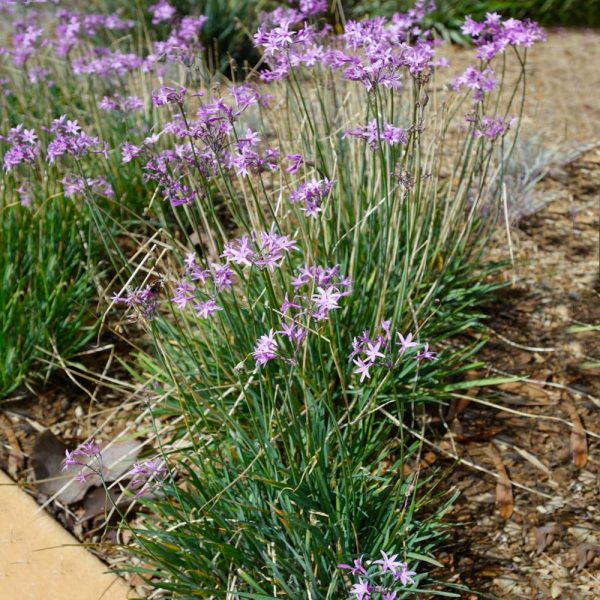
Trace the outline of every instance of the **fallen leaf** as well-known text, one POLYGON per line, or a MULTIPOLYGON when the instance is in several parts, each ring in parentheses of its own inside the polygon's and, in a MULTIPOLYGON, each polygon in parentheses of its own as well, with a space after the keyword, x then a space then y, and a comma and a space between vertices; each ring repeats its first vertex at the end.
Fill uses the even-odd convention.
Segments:
MULTIPOLYGON (((63 471, 62 464, 67 446, 60 441, 49 429, 37 436, 31 458, 31 462, 36 478, 36 485, 41 492, 49 496, 56 496, 62 503, 71 504, 82 499, 90 487, 102 485, 102 481, 98 475, 94 473, 83 482, 76 481, 72 479, 79 474, 81 470, 88 468, 79 466, 71 466, 63 471)), ((102 475, 105 482, 113 482, 128 471, 135 461, 141 449, 141 444, 133 439, 127 441, 111 443, 101 450, 102 475)))
POLYGON ((587 464, 588 458, 588 452, 587 441, 584 428, 575 406, 573 400, 569 397, 566 403, 566 407, 573 424, 573 428, 570 439, 572 459, 575 466, 579 469, 583 468, 587 464))
POLYGON ((130 499, 128 498, 118 489, 113 488, 109 489, 110 497, 106 492, 104 487, 99 487, 86 495, 83 505, 84 512, 80 519, 81 523, 94 518, 103 513, 106 517, 116 505, 120 508, 130 503, 130 499))
POLYGON ((504 519, 509 519, 514 511, 514 502, 512 489, 512 485, 505 467, 499 453, 492 443, 487 448, 487 453, 492 459, 499 476, 496 487, 496 503, 500 516, 504 519))
POLYGON ((544 552, 548 546, 552 544, 556 537, 562 532, 562 527, 558 524, 553 522, 537 528, 535 530, 536 553, 540 554, 544 552))
POLYGON ((87 488, 85 485, 71 480, 79 471, 79 467, 70 467, 63 472, 62 464, 67 446, 60 441, 50 430, 46 430, 37 436, 34 445, 30 460, 35 476, 35 484, 40 492, 48 496, 55 496, 65 504, 70 504, 82 498, 87 488))
POLYGON ((579 544, 575 549, 577 561, 576 567, 578 571, 583 570, 594 558, 598 554, 600 554, 600 546, 593 544, 579 544))
POLYGON ((129 470, 136 460, 142 448, 142 444, 136 440, 127 440, 125 441, 111 443, 101 450, 101 454, 103 466, 103 477, 105 481, 110 482, 114 481, 120 477, 129 470))

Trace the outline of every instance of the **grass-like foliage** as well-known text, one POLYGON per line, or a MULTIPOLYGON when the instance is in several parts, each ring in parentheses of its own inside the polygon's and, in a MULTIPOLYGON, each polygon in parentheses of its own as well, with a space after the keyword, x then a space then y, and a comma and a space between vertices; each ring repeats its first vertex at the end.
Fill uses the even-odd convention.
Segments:
POLYGON ((85 248, 86 236, 90 233, 89 229, 82 231, 75 209, 64 204, 62 198, 50 198, 42 203, 33 203, 24 208, 8 188, 0 215, 0 329, 0 400, 13 392, 27 380, 44 378, 50 371, 48 367, 55 364, 59 358, 67 359, 89 342, 95 329, 95 321, 89 313, 95 290, 92 274, 87 267, 88 256, 85 248))
POLYGON ((517 133, 525 85, 525 49, 543 36, 536 25, 495 18, 464 24, 475 43, 478 62, 451 83, 443 77, 444 61, 430 32, 422 27, 432 7, 426 1, 390 21, 349 22, 337 36, 322 17, 329 3, 313 0, 266 14, 253 42, 263 57, 256 72, 242 85, 208 79, 198 40, 207 18, 177 19, 171 5, 163 0, 149 8, 155 25, 170 28, 156 42, 146 27, 143 45, 133 33, 100 50, 94 27, 129 32, 136 24, 95 16, 85 35, 55 37, 23 58, 23 43, 7 54, 26 72, 33 58, 47 57, 57 89, 53 97, 75 97, 80 124, 49 114, 39 143, 19 128, 6 135, 5 169, 20 176, 37 167, 78 204, 97 232, 121 282, 112 295, 110 310, 126 307, 147 333, 135 376, 143 382, 159 456, 134 468, 136 486, 148 510, 144 524, 135 530, 136 567, 154 586, 178 598, 367 598, 391 600, 433 588, 426 573, 441 531, 442 508, 426 519, 421 510, 432 498, 434 484, 420 476, 418 434, 426 425, 429 411, 460 386, 463 373, 475 367, 477 346, 453 346, 451 339, 480 325, 479 308, 494 288, 481 257, 502 205, 504 176, 517 133), (520 72, 514 90, 503 91, 507 60, 514 60, 520 72))

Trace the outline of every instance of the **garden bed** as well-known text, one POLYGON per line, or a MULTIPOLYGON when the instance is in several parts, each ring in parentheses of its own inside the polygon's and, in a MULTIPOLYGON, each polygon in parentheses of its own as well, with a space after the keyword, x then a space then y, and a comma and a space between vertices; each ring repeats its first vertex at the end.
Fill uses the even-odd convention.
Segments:
MULTIPOLYGON (((597 570, 600 560, 597 556, 600 542, 594 531, 600 521, 600 515, 594 501, 599 492, 598 482, 599 472, 597 454, 600 425, 598 409, 600 405, 599 367, 600 355, 597 327, 600 322, 598 271, 598 224, 597 201, 600 190, 600 151, 593 145, 600 140, 598 85, 594 56, 600 61, 600 36, 594 33, 557 31, 551 34, 548 43, 531 49, 529 57, 532 68, 526 84, 529 94, 523 113, 521 152, 522 163, 516 163, 502 215, 491 245, 487 248, 485 261, 511 259, 506 269, 493 273, 492 280, 511 283, 496 293, 494 302, 483 307, 492 341, 475 357, 484 362, 484 367, 466 374, 466 379, 504 378, 504 383, 493 387, 467 391, 450 406, 449 412, 428 411, 432 427, 425 441, 425 462, 421 464, 423 473, 430 473, 435 468, 448 466, 447 461, 459 460, 445 484, 463 492, 446 516, 446 522, 458 522, 438 559, 444 564, 444 569, 433 573, 440 581, 466 585, 475 592, 488 593, 492 587, 495 594, 516 597, 535 594, 539 597, 555 597, 562 593, 587 597, 598 584, 597 570), (521 380, 507 381, 509 376, 517 376, 521 380), (569 68, 573 64, 581 65, 578 69, 569 68), (510 228, 502 221, 511 220, 510 228)), ((152 502, 138 504, 130 499, 136 485, 126 482, 123 494, 114 496, 111 503, 106 502, 103 488, 98 481, 96 491, 81 497, 55 496, 60 493, 35 484, 33 480, 53 476, 67 447, 97 436, 115 441, 126 464, 108 483, 118 479, 135 461, 140 451, 161 446, 157 428, 164 426, 171 452, 175 453, 185 447, 193 457, 199 438, 208 447, 221 433, 213 421, 220 414, 231 427, 250 418, 243 412, 236 423, 230 418, 239 408, 239 399, 250 389, 246 402, 254 401, 261 411, 269 400, 279 393, 280 385, 290 385, 285 398, 294 417, 289 423, 295 424, 298 413, 303 419, 308 414, 309 390, 329 389, 329 382, 310 378, 302 381, 300 400, 295 400, 295 387, 284 378, 272 377, 277 384, 266 396, 263 388, 253 397, 255 376, 266 363, 280 358, 262 328, 266 321, 256 321, 261 336, 252 331, 249 338, 259 339, 254 352, 240 353, 238 348, 231 348, 231 339, 245 340, 249 333, 242 326, 233 334, 209 339, 222 353, 221 359, 229 350, 233 363, 223 365, 217 360, 214 374, 209 367, 204 370, 181 350, 186 346, 176 341, 175 324, 180 328, 178 335, 201 355, 209 356, 212 347, 202 335, 185 337, 195 326, 187 316, 167 316, 148 336, 140 325, 119 319, 108 309, 103 315, 103 333, 99 344, 74 354, 46 379, 46 385, 21 386, 0 408, 0 467, 31 492, 60 523, 110 564, 122 565, 122 556, 116 553, 114 543, 127 545, 136 534, 123 524, 136 527, 146 526, 152 502), (222 377, 231 380, 231 389, 220 398, 224 402, 212 415, 202 404, 204 391, 220 388, 222 377), (176 374, 180 367, 185 382, 195 376, 206 376, 207 386, 197 390, 191 385, 178 397, 179 383, 176 374), (159 355, 169 367, 143 351, 156 342, 159 355), (249 377, 247 386, 236 388, 239 372, 249 377), (256 360, 256 373, 246 365, 251 354, 256 360), (198 426, 204 418, 211 433, 206 435, 198 426), (241 395, 234 404, 231 392, 241 395), (46 468, 52 462, 55 468, 50 474, 46 468)), ((256 498, 249 493, 249 502, 266 497, 263 513, 269 513, 280 497, 293 492, 293 485, 288 484, 288 469, 295 463, 286 454, 286 444, 290 444, 290 457, 302 452, 305 444, 294 445, 304 433, 301 429, 286 442, 273 442, 267 421, 261 418, 256 421, 266 425, 261 448, 253 459, 234 467, 241 470, 239 477, 223 476, 223 487, 204 503, 187 492, 205 493, 195 477, 202 468, 202 458, 195 464, 180 463, 179 474, 186 473, 194 483, 176 485, 171 474, 171 492, 176 494, 180 505, 161 504, 166 527, 168 517, 174 519, 167 531, 177 537, 180 525, 190 527, 190 533, 174 540, 200 539, 194 518, 182 522, 176 511, 186 504, 178 494, 183 494, 192 507, 191 512, 210 505, 242 479, 266 450, 271 447, 281 454, 275 475, 267 471, 247 480, 256 486, 256 498), (261 486, 272 478, 282 490, 272 497, 261 486)), ((111 307, 121 302, 137 309, 140 323, 156 308, 155 298, 162 293, 165 304, 177 284, 176 300, 185 307, 189 290, 173 275, 179 267, 176 260, 163 259, 164 254, 183 249, 183 243, 198 247, 215 243, 210 235, 202 236, 197 233, 197 222, 193 222, 193 234, 184 227, 169 238, 165 234, 175 221, 161 210, 156 218, 162 229, 152 236, 152 248, 131 262, 136 272, 127 272, 128 284, 140 272, 152 282, 148 297, 142 301, 140 296, 112 296, 111 307), (143 264, 149 257, 152 267, 147 270, 143 264), (155 277, 161 269, 169 275, 155 277)), ((370 368, 358 360, 359 370, 345 374, 335 353, 335 364, 325 368, 321 356, 319 369, 340 378, 337 385, 314 402, 314 410, 319 410, 326 401, 331 412, 338 410, 343 396, 348 414, 361 398, 357 385, 348 382, 359 373, 361 385, 370 368), (347 392, 337 398, 339 386, 347 386, 347 392)), ((485 330, 461 312, 458 301, 455 314, 450 308, 450 316, 457 319, 456 335, 440 339, 441 352, 457 352, 456 358, 448 361, 447 373, 450 380, 457 381, 463 375, 456 365, 469 360, 469 355, 460 357, 460 345, 474 348, 485 330)), ((393 442, 377 467, 377 477, 388 478, 390 468, 398 468, 405 480, 390 501, 398 502, 398 494, 405 494, 407 499, 397 507, 403 520, 417 476, 409 480, 419 469, 414 457, 405 461, 402 443, 393 442)), ((462 283, 462 268, 445 265, 443 244, 429 256, 429 239, 426 246, 411 239, 412 228, 407 229, 407 250, 413 258, 424 252, 422 264, 431 269, 433 285, 438 285, 437 272, 445 272, 445 268, 456 268, 457 279, 462 283)), ((207 467, 216 479, 225 467, 252 454, 254 441, 247 442, 241 425, 239 435, 223 442, 227 451, 207 467)), ((326 514, 308 503, 306 513, 310 526, 304 539, 320 534, 319 518, 339 519, 339 529, 351 544, 355 541, 348 525, 356 524, 331 504, 331 513, 326 514)), ((291 509, 309 498, 293 494, 285 510, 273 509, 272 530, 283 530, 280 549, 286 550, 297 534, 285 520, 295 512, 291 509)), ((314 424, 306 420, 306 427, 315 427, 315 436, 324 435, 319 444, 339 444, 340 457, 345 454, 344 443, 348 434, 361 450, 364 443, 351 436, 343 417, 330 433, 323 435, 318 426, 330 414, 324 411, 314 424)), ((137 254, 136 243, 148 232, 132 230, 131 237, 114 236, 118 241, 116 253, 105 241, 111 269, 115 264, 115 256, 137 254)), ((427 305, 430 296, 400 280, 396 284, 409 298, 407 304, 414 313, 410 298, 413 292, 428 316, 423 321, 423 327, 436 317, 438 306, 434 303, 427 305)), ((299 456, 306 461, 304 473, 297 482, 298 490, 309 479, 311 493, 320 493, 322 481, 317 478, 310 482, 316 463, 310 453, 299 456)), ((423 366, 426 391, 423 397, 432 400, 448 390, 461 388, 445 387, 436 380, 435 373, 423 366)), ((266 556, 255 550, 274 570, 273 588, 285 589, 294 574, 293 568, 288 577, 280 576, 274 547, 266 556)), ((167 551, 174 546, 165 532, 154 539, 154 549, 163 547, 165 554, 159 554, 167 573, 171 568, 167 551)), ((344 475, 335 481, 335 486, 343 482, 352 497, 358 496, 357 473, 347 479, 342 458, 338 462, 344 475)), ((390 132, 399 137, 389 144, 406 144, 409 137, 421 132, 417 124, 404 131, 391 126, 390 132)), ((321 238, 315 235, 304 219, 294 216, 306 229, 297 231, 313 245, 311 251, 317 252, 321 238)), ((232 583, 255 591, 261 589, 259 583, 235 574, 232 583)), ((322 329, 315 344, 329 343, 340 331, 322 329)), ((373 244, 382 244, 379 236, 357 224, 355 229, 373 244)), ((130 581, 141 596, 148 592, 138 574, 128 574, 130 581)), ((399 178, 409 194, 415 181, 400 171, 392 175, 399 178)), ((331 252, 347 244, 347 236, 339 234, 339 227, 331 229, 331 235, 339 237, 331 252)), ((429 345, 421 345, 415 358, 424 362, 436 357, 428 353, 429 345)), ((465 51, 451 49, 450 53, 459 73, 465 51)), ((183 100, 155 98, 153 93, 155 107, 175 102, 183 112, 183 100)), ((301 312, 292 299, 292 310, 299 310, 297 327, 304 315, 317 315, 312 305, 301 312)), ((225 554, 229 544, 217 536, 228 529, 222 524, 214 542, 225 554)), ((226 192, 240 195, 248 192, 238 179, 226 192)), ((449 307, 456 300, 440 274, 440 289, 447 294, 449 307)), ((103 283, 99 288, 99 304, 108 302, 110 290, 103 283)), ((437 213, 432 208, 431 223, 446 235, 451 231, 437 221, 437 213)), ((509 66, 506 80, 520 82, 520 70, 509 66)), ((320 202, 330 195, 331 187, 326 179, 319 190, 320 202)), ((363 298, 373 298, 373 282, 365 278, 363 298)), ((423 277, 422 288, 431 284, 420 267, 411 271, 415 278, 423 277)), ((388 395, 382 395, 386 403, 398 402, 395 390, 385 388, 388 395)), ((186 273, 192 280, 197 274, 197 266, 188 259, 186 273)), ((406 378, 404 391, 419 399, 418 392, 411 388, 405 370, 402 376, 406 378)), ((305 196, 303 210, 320 212, 320 206, 310 206, 311 197, 305 196)), ((371 188, 366 188, 365 197, 384 184, 374 176, 371 188)), ((363 413, 360 409, 353 424, 371 415, 368 402, 363 413)), ((365 484, 364 491, 379 499, 377 485, 365 484)), ((206 315, 223 309, 210 305, 212 298, 203 304, 206 315)), ((282 142, 295 146, 290 124, 282 142)), ((319 577, 332 566, 319 557, 319 577)), ((465 243, 459 234, 448 237, 448 245, 465 243)), ((266 198, 276 189, 273 181, 262 187, 266 198)), ((396 367, 401 363, 401 354, 392 360, 388 356, 386 365, 396 367)), ((402 427, 395 422, 394 428, 386 424, 397 437, 402 438, 402 427)), ((249 303, 253 310, 264 300, 261 293, 249 303)), ((234 513, 225 513, 222 523, 237 522, 234 513)), ((385 159, 381 150, 382 164, 399 157, 390 150, 385 159)), ((412 210, 407 210, 406 219, 415 218, 415 226, 423 226, 412 210)), ((334 279, 343 291, 347 285, 340 275, 333 274, 334 279)), ((254 551, 254 537, 245 532, 247 547, 254 551)), ((354 252, 349 248, 349 267, 357 268, 354 252)), ((272 304, 267 301, 263 307, 273 323, 272 304)), ((374 469, 373 454, 366 453, 362 459, 374 469)), ((298 349, 285 364, 298 365, 298 349)), ((362 520, 365 511, 359 497, 356 510, 362 520)), ((454 228, 462 217, 449 210, 454 228)), ((218 208, 229 205, 223 189, 218 208)), ((423 187, 426 191, 431 174, 422 174, 423 187)), ((114 176, 124 185, 129 183, 127 177, 120 173, 114 176)), ((205 568, 207 581, 212 577, 208 561, 198 572, 205 568)), ((359 189, 365 183, 358 178, 350 189, 359 189)), ((130 214, 121 212, 114 221, 127 220, 130 214)), ((384 279, 386 284, 397 275, 393 269, 384 279)), ((259 220, 263 206, 257 201, 257 212, 253 216, 259 220)), ((279 266, 284 263, 281 255, 269 267, 279 266)), ((175 194, 190 194, 190 190, 178 187, 175 194)), ((343 105, 349 114, 356 108, 351 103, 343 105)), ((356 319, 368 319, 360 310, 356 309, 356 319)), ((366 133, 358 130, 348 136, 365 137, 366 133)), ((428 105, 419 98, 415 111, 428 105)), ((133 185, 137 193, 144 186, 137 180, 133 185)), ((337 297, 327 310, 338 310, 337 297)), ((440 188, 449 181, 445 174, 439 181, 440 188)), ((415 417, 416 409, 412 405, 406 414, 415 417)), ((381 422, 374 419, 368 428, 379 427, 381 422)), ((381 341, 374 353, 382 358, 381 341)), ((302 566, 309 572, 312 568, 308 559, 302 566)), ((307 294, 305 302, 314 303, 316 298, 307 294)), ((360 354, 369 344, 353 348, 360 354)), ((229 236, 231 224, 228 219, 224 226, 229 236)), ((358 165, 360 153, 350 154, 358 165)), ((175 205, 183 199, 176 195, 171 201, 175 205)), ((110 219, 100 225, 108 232, 110 219)), ((468 292, 460 289, 469 307, 468 292)), ((340 355, 346 360, 345 347, 341 345, 340 355)), ((339 151, 350 152, 343 141, 339 151)), ((384 515, 388 503, 383 502, 380 511, 384 515)), ((371 260, 370 250, 360 260, 371 260)), ((296 585, 318 585, 307 580, 296 585)), ((391 226, 382 211, 382 223, 391 226)), ((337 158, 329 167, 338 170, 337 158)), ((265 386, 271 386, 271 378, 265 377, 265 386)), ((303 123, 302 135, 307 135, 307 125, 303 123)), ((458 202, 467 197, 456 192, 458 202)), ((242 518, 239 533, 247 526, 242 518)), ((339 586, 340 581, 334 577, 332 586, 339 586)), ((354 215, 355 206, 350 206, 348 214, 354 215)), ((160 494, 149 498, 161 502, 160 494)), ((417 173, 421 173, 421 163, 416 163, 417 173)), ((277 435, 287 434, 287 425, 277 435)), ((151 571, 156 582, 160 573, 151 571)), ((154 465, 165 481, 167 476, 154 465)), ((228 567, 222 560, 222 574, 228 567)), ((379 208, 369 208, 368 216, 379 208)), ((234 298, 230 307, 235 307, 238 299, 234 298)), ((472 307, 479 307, 478 301, 473 300, 472 307)), ((383 305, 371 307, 380 312, 383 305)), ((377 544, 388 542, 377 537, 377 544)), ((134 195, 126 186, 124 193, 134 195)), ((375 481, 375 469, 369 474, 375 481)), ((367 520, 364 531, 371 529, 367 520)), ((402 573, 406 574, 408 568, 405 563, 402 573)), ((321 346, 316 355, 323 356, 321 346)), ((325 465, 323 478, 329 473, 325 465)), ((382 387, 387 381, 382 374, 382 387)), ((358 268, 359 278, 365 275, 358 268)), ((169 584, 166 577, 160 584, 169 584)), ((387 186, 381 194, 388 194, 387 186)), ((215 217, 215 224, 223 216, 215 217)))

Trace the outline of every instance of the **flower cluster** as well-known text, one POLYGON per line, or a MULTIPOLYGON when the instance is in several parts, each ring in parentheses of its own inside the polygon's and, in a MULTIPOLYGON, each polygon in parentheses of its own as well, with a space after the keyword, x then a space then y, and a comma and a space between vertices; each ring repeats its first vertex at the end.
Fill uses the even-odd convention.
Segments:
POLYGON ((139 463, 135 463, 128 474, 132 479, 130 486, 132 489, 137 490, 135 495, 138 497, 145 495, 155 490, 166 478, 168 474, 168 470, 166 465, 161 459, 152 459, 139 463))
POLYGON ((339 569, 346 570, 357 579, 349 592, 357 600, 395 600, 402 591, 410 584, 415 584, 413 577, 416 573, 410 570, 407 563, 398 560, 398 554, 390 555, 382 551, 380 560, 371 561, 368 567, 364 564, 362 556, 353 560, 353 565, 345 564, 337 565, 339 569))
POLYGON ((155 4, 151 5, 148 10, 153 16, 152 20, 152 24, 159 24, 164 22, 168 22, 172 20, 176 14, 176 9, 166 0, 160 0, 155 4))
MULTIPOLYGON (((346 79, 361 82, 369 92, 379 86, 390 88, 399 88, 402 84, 403 70, 407 70, 412 77, 419 78, 430 68, 442 64, 435 60, 435 45, 427 31, 423 31, 415 25, 416 13, 396 15, 390 25, 384 18, 376 18, 359 22, 351 21, 347 23, 345 32, 342 38, 344 46, 340 49, 332 48, 324 54, 325 63, 335 70, 340 70, 346 79)), ((419 13, 431 9, 430 4, 420 3, 419 13)))
POLYGON ((78 482, 85 483, 88 478, 94 474, 99 474, 102 469, 102 459, 100 446, 93 440, 82 444, 72 451, 66 450, 63 462, 62 470, 66 471, 69 467, 78 466, 82 467, 75 478, 78 482))
POLYGON ((365 140, 371 149, 375 150, 383 143, 393 146, 400 144, 407 145, 409 138, 409 131, 405 129, 395 126, 389 123, 384 123, 383 126, 379 125, 376 120, 373 120, 366 125, 358 127, 347 131, 345 135, 365 140))
POLYGON ((254 36, 254 42, 256 46, 263 46, 266 62, 272 70, 261 72, 261 79, 266 82, 281 80, 287 76, 292 68, 303 65, 309 67, 315 66, 321 62, 324 50, 322 45, 328 29, 319 32, 314 28, 307 25, 298 30, 291 28, 294 24, 292 20, 284 19, 275 28, 268 30, 263 24, 254 36))
POLYGON ((65 198, 75 198, 79 196, 84 196, 86 192, 94 194, 102 195, 108 198, 114 198, 114 192, 112 187, 108 181, 103 177, 99 176, 94 178, 88 178, 84 179, 79 176, 71 174, 65 176, 62 180, 65 198))
POLYGON ((185 87, 181 87, 178 89, 166 86, 162 86, 157 92, 155 91, 152 92, 152 101, 155 106, 160 107, 169 104, 182 104, 187 91, 185 87))
POLYGON ((297 355, 303 342, 309 334, 310 320, 323 321, 327 319, 330 312, 339 308, 339 302, 342 298, 350 295, 352 283, 350 279, 341 276, 339 265, 327 268, 323 268, 319 266, 305 266, 301 267, 291 282, 294 292, 291 299, 287 293, 280 309, 282 317, 281 330, 277 331, 272 330, 258 339, 253 355, 258 366, 262 366, 272 360, 282 357, 279 350, 280 345, 278 338, 291 344, 294 354, 293 358, 285 359, 295 364, 297 355))
POLYGON ((228 262, 241 266, 255 266, 261 269, 266 269, 273 271, 280 266, 286 254, 297 248, 296 242, 288 237, 271 231, 258 233, 251 236, 245 235, 226 244, 222 255, 228 262))
POLYGON ((452 85, 454 90, 458 91, 464 87, 470 89, 473 93, 473 98, 475 102, 482 102, 486 94, 494 90, 497 86, 497 80, 494 72, 489 66, 482 70, 470 65, 462 74, 455 79, 452 85))
POLYGON ((154 318, 158 303, 158 295, 152 286, 148 285, 143 288, 130 290, 123 294, 114 294, 111 300, 115 303, 124 305, 129 308, 135 307, 139 314, 148 319, 154 318))
POLYGON ((132 96, 124 97, 118 94, 111 96, 104 96, 98 105, 101 110, 125 113, 142 109, 144 105, 142 100, 136 96, 132 96))
POLYGON ((508 19, 503 21, 500 15, 496 13, 487 13, 484 22, 476 22, 471 17, 467 17, 462 28, 463 33, 472 37, 474 43, 477 48, 477 57, 484 61, 489 61, 497 55, 505 51, 507 46, 517 46, 530 47, 537 41, 545 41, 545 35, 538 24, 529 20, 508 19))
POLYGON ((49 162, 52 163, 61 156, 68 155, 79 158, 90 153, 101 153, 108 159, 108 145, 97 137, 92 137, 82 132, 78 122, 73 120, 68 120, 64 114, 59 119, 55 119, 49 131, 56 137, 48 144, 47 153, 49 162))
POLYGON ((221 257, 226 260, 225 264, 209 263, 205 269, 199 265, 194 252, 187 255, 185 263, 185 276, 178 284, 171 300, 179 309, 184 309, 191 304, 197 315, 203 319, 207 319, 217 312, 224 309, 217 303, 217 295, 233 286, 235 282, 235 275, 232 265, 239 267, 253 267, 273 271, 281 266, 286 254, 296 249, 296 243, 286 236, 270 232, 261 232, 248 236, 243 236, 225 244, 221 257))
POLYGON ((116 51, 112 51, 106 48, 95 48, 92 52, 80 58, 73 60, 73 73, 80 75, 96 75, 103 78, 114 76, 122 76, 139 69, 144 65, 144 59, 134 53, 124 53, 116 51))
MULTIPOLYGON (((218 98, 202 103, 197 112, 197 120, 176 112, 161 132, 145 139, 143 146, 125 142, 121 148, 123 162, 127 163, 144 154, 148 156, 144 169, 144 180, 155 181, 163 188, 163 195, 175 206, 189 203, 206 195, 205 183, 212 177, 217 176, 224 171, 231 171, 242 176, 276 168, 279 160, 279 150, 270 147, 261 153, 257 148, 260 142, 260 135, 248 128, 243 136, 235 131, 235 124, 244 111, 254 104, 266 105, 270 97, 261 95, 251 85, 232 86, 229 90, 230 102, 223 98, 218 98), (173 136, 183 142, 159 153, 150 151, 160 136, 165 134, 173 136), (186 182, 193 179, 195 183, 193 189, 186 182)), ((176 103, 185 114, 186 88, 162 87, 153 93, 153 103, 157 106, 176 103)))
POLYGON ((217 294, 229 289, 235 284, 235 273, 229 264, 210 263, 207 268, 202 268, 198 263, 194 253, 189 253, 186 258, 185 265, 185 277, 179 283, 171 300, 180 309, 184 309, 191 303, 199 318, 206 319, 222 309, 216 302, 217 294), (200 300, 196 297, 201 296, 200 300))
POLYGON ((27 18, 16 22, 15 25, 16 32, 12 38, 12 51, 9 51, 12 56, 13 62, 16 67, 24 67, 29 59, 45 41, 43 37, 43 29, 38 26, 35 15, 32 15, 27 18))
MULTIPOLYGON (((182 146, 176 146, 174 150, 166 150, 153 155, 147 161, 144 166, 144 180, 149 181, 155 181, 163 188, 163 195, 174 207, 191 203, 198 197, 198 191, 204 192, 197 184, 193 190, 186 182, 185 178, 193 168, 200 165, 195 161, 193 151, 190 145, 182 146)), ((152 145, 147 138, 144 149, 128 143, 124 144, 122 150, 122 161, 126 163, 141 155, 148 146, 152 145)))
POLYGON ((279 158, 279 150, 276 148, 267 148, 262 156, 255 148, 260 144, 260 135, 248 128, 244 136, 238 137, 235 147, 235 151, 226 153, 225 158, 225 166, 234 171, 240 176, 244 176, 248 175, 252 172, 260 172, 264 170, 276 170, 279 158))
POLYGON ((328 11, 328 0, 299 0, 297 8, 289 8, 279 7, 270 12, 265 12, 260 15, 261 21, 264 26, 270 26, 284 22, 288 22, 293 26, 310 18, 320 15, 328 11))
POLYGON ((50 78, 51 73, 50 69, 42 67, 33 67, 29 69, 27 74, 29 82, 35 84, 45 82, 48 88, 54 87, 55 83, 50 78))
POLYGON ((0 138, 9 143, 9 148, 4 156, 4 168, 6 172, 10 171, 21 164, 33 164, 39 155, 39 146, 36 132, 32 129, 25 129, 23 124, 19 124, 8 132, 8 135, 0 138))
POLYGON ((321 210, 321 204, 324 199, 328 197, 333 187, 334 182, 326 178, 319 180, 312 180, 304 183, 290 195, 290 202, 294 204, 299 202, 303 205, 301 209, 305 212, 307 216, 316 217, 321 210))
POLYGON ((62 10, 57 13, 58 21, 55 30, 55 35, 56 39, 54 43, 57 55, 62 58, 67 57, 71 51, 80 41, 83 36, 90 37, 95 36, 100 29, 112 31, 124 31, 130 29, 135 25, 135 21, 121 19, 118 15, 84 14, 66 10, 62 10))
POLYGON ((408 351, 413 353, 416 360, 434 361, 437 354, 429 350, 429 344, 420 344, 413 340, 413 334, 409 332, 405 338, 401 333, 396 332, 396 339, 394 343, 391 328, 391 321, 383 320, 380 325, 378 335, 372 338, 369 331, 365 330, 360 336, 353 338, 352 349, 348 359, 356 366, 354 373, 360 376, 360 382, 371 378, 370 369, 378 365, 386 367, 390 369, 395 367, 408 351))
MULTIPOLYGON (((202 46, 199 40, 200 33, 207 20, 207 16, 186 16, 177 24, 172 27, 169 37, 164 41, 155 41, 153 47, 153 51, 145 58, 143 70, 148 71, 152 70, 157 63, 163 59, 175 62, 179 62, 190 65, 196 56, 200 53, 202 46)), ((164 8, 159 14, 166 16, 168 9, 164 8)), ((165 2, 158 2, 164 7, 170 6, 165 2)))
MULTIPOLYGON (((486 137, 493 140, 506 134, 510 127, 513 121, 512 119, 504 119, 500 117, 495 118, 487 116, 483 116, 478 122, 473 134, 476 137, 486 137)), ((470 120, 468 116, 466 120, 470 120)))

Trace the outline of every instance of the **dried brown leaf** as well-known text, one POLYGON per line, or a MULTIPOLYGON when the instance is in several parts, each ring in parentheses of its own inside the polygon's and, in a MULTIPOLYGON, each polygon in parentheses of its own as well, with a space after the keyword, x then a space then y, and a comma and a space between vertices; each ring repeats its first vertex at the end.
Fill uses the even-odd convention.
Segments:
POLYGON ((566 407, 573 424, 573 428, 570 439, 571 453, 574 465, 579 469, 585 467, 588 461, 588 452, 587 439, 583 425, 573 401, 570 397, 566 403, 566 407))
POLYGON ((122 507, 130 503, 130 499, 124 496, 121 490, 112 488, 109 490, 110 498, 103 487, 99 487, 86 495, 83 505, 84 509, 84 513, 80 518, 80 523, 94 518, 102 514, 108 515, 115 505, 122 507))
POLYGON ((487 453, 493 461, 499 476, 496 487, 496 504, 500 516, 504 519, 509 519, 514 511, 514 501, 512 488, 512 484, 510 480, 506 469, 502 461, 500 454, 494 445, 490 444, 487 448, 487 453))
POLYGON ((578 545, 575 549, 577 561, 576 567, 578 571, 583 570, 594 558, 598 554, 600 554, 600 546, 593 544, 588 544, 584 543, 578 545))
POLYGON ((552 544, 556 537, 562 532, 562 527, 558 524, 553 522, 537 528, 535 530, 536 553, 540 554, 544 552, 548 546, 552 544))
MULTIPOLYGON (((63 471, 62 464, 67 446, 60 441, 49 429, 37 436, 31 458, 31 462, 36 478, 36 485, 43 494, 50 496, 56 496, 62 503, 71 504, 81 500, 90 487, 101 485, 101 479, 94 473, 83 482, 72 480, 80 471, 87 467, 75 466, 69 467, 63 471)), ((102 474, 105 482, 112 482, 122 476, 134 463, 141 449, 140 443, 134 440, 115 442, 101 450, 102 468, 102 474)))

